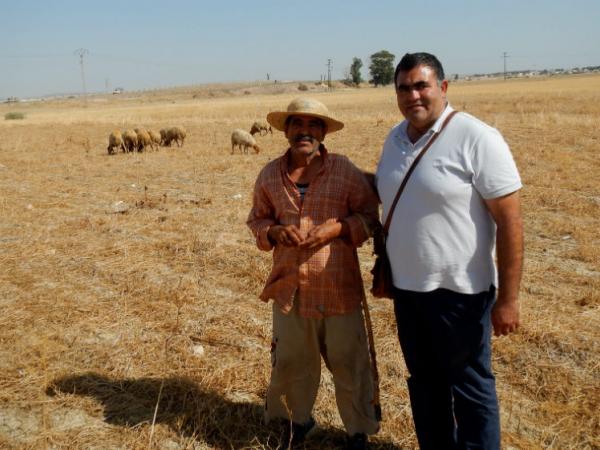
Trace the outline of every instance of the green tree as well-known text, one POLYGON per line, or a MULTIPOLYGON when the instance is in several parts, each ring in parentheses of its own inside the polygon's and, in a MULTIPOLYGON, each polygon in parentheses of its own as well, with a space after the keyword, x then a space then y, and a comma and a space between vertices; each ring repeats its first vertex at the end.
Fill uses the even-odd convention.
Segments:
POLYGON ((353 60, 352 64, 350 68, 350 75, 353 83, 358 86, 363 80, 362 79, 361 73, 361 69, 363 65, 362 61, 360 58, 354 57, 353 60))
POLYGON ((396 56, 386 50, 382 50, 376 53, 375 53, 370 56, 371 63, 369 67, 371 78, 370 82, 376 86, 389 84, 393 82, 394 68, 393 63, 396 56))

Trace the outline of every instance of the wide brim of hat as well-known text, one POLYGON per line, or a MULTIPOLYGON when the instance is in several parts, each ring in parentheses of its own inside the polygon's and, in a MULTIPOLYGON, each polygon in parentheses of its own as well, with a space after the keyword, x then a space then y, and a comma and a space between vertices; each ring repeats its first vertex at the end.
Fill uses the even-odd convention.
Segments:
POLYGON ((269 124, 278 130, 285 132, 285 123, 288 117, 293 115, 302 116, 315 117, 325 121, 327 128, 327 134, 332 133, 343 129, 344 125, 343 123, 327 116, 313 113, 303 112, 275 111, 277 112, 271 112, 267 114, 267 120, 269 124))

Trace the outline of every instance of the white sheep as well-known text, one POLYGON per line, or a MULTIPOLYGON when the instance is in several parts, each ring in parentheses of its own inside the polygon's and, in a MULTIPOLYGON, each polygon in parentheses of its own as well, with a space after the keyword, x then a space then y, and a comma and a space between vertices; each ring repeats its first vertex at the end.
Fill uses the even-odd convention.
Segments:
POLYGON ((175 141, 179 147, 183 146, 186 135, 186 131, 183 127, 179 126, 175 126, 166 130, 166 136, 164 142, 164 146, 170 146, 173 141, 175 141))
POLYGON ((108 154, 111 155, 115 152, 115 147, 117 150, 121 148, 124 153, 126 150, 122 135, 119 130, 114 130, 109 136, 108 154))
POLYGON ((136 132, 133 130, 125 130, 122 134, 123 139, 125 148, 126 148, 127 152, 132 152, 136 150, 138 146, 138 140, 136 132))
POLYGON ((270 125, 265 121, 255 121, 252 126, 250 130, 250 134, 253 135, 257 133, 261 136, 263 136, 263 132, 264 130, 264 135, 266 135, 270 132, 272 136, 272 129, 270 125))
POLYGON ((160 144, 161 145, 167 146, 167 140, 168 130, 166 129, 161 129, 160 131, 160 135, 161 139, 160 144))
POLYGON ((160 133, 153 130, 147 130, 148 133, 153 143, 157 145, 158 146, 160 146, 162 141, 162 138, 160 133))
POLYGON ((138 152, 144 151, 146 147, 151 147, 154 151, 154 144, 150 136, 146 130, 137 128, 136 127, 135 131, 137 135, 137 148, 138 152))
POLYGON ((248 153, 248 148, 250 147, 254 149, 256 153, 260 153, 260 148, 257 144, 256 141, 252 135, 246 131, 241 129, 235 129, 232 133, 231 137, 232 149, 231 154, 233 154, 236 146, 238 146, 241 152, 248 153))

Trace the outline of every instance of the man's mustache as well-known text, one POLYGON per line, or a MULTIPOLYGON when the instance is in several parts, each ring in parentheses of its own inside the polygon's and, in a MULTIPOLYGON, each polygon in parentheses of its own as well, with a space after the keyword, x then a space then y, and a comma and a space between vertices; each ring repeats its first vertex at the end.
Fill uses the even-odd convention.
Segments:
POLYGON ((294 142, 297 143, 304 141, 314 142, 315 138, 313 136, 306 134, 300 134, 294 137, 294 142))

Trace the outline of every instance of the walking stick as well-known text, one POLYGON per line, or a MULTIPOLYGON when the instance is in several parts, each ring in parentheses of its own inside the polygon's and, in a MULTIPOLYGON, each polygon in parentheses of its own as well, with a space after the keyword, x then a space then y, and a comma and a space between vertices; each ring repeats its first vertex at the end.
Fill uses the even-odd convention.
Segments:
POLYGON ((372 328, 372 324, 369 310, 366 295, 363 295, 362 304, 363 312, 365 319, 368 340, 372 374, 374 383, 374 396, 373 403, 375 410, 375 416, 377 421, 381 421, 382 416, 380 400, 379 377, 376 359, 376 353, 372 328))

